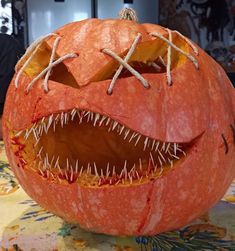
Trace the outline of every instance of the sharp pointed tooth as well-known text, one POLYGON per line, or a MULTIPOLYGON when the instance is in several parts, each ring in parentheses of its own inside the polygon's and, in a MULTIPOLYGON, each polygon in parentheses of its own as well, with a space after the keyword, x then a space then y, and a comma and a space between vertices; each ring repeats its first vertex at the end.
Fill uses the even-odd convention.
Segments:
POLYGON ((83 171, 83 167, 82 165, 80 172, 79 173, 79 177, 82 175, 83 171))
POLYGON ((53 154, 50 164, 51 168, 52 167, 54 160, 54 156, 53 154))
POLYGON ((18 137, 22 134, 23 130, 21 131, 20 131, 14 136, 18 137))
POLYGON ((182 153, 183 153, 184 156, 186 156, 186 154, 183 150, 178 147, 177 150, 178 151, 182 153))
POLYGON ((174 143, 174 155, 177 155, 177 143, 174 143))
POLYGON ((133 139, 139 134, 134 132, 131 137, 129 141, 130 143, 132 140, 133 139))
POLYGON ((101 169, 101 178, 104 178, 103 169, 101 169))
POLYGON ((41 157, 42 149, 43 151, 43 146, 42 146, 39 151, 37 156, 40 157, 41 157))
POLYGON ((161 167, 160 173, 158 175, 160 176, 163 172, 164 169, 161 167))
POLYGON ((101 115, 97 114, 96 113, 95 118, 93 126, 96 126, 97 121, 99 120, 100 116, 101 115))
POLYGON ((124 170, 123 168, 119 176, 119 179, 123 179, 124 177, 124 170))
POLYGON ((130 132, 129 128, 125 133, 124 141, 126 138, 127 138, 130 132))
POLYGON ((124 169, 125 180, 127 180, 128 171, 127 170, 127 160, 125 160, 124 166, 123 171, 124 169))
POLYGON ((83 120, 83 118, 82 113, 79 119, 79 124, 82 124, 83 120))
POLYGON ((90 167, 90 163, 88 163, 87 168, 87 174, 91 174, 89 173, 90 167))
POLYGON ((39 140, 38 137, 36 128, 32 130, 34 131, 33 132, 35 140, 39 140))
POLYGON ((43 126, 45 132, 47 135, 48 130, 47 129, 47 125, 48 124, 44 123, 43 126))
POLYGON ((134 164, 132 168, 129 172, 129 173, 133 174, 135 171, 136 165, 134 164))
POLYGON ((144 142, 144 152, 146 150, 148 143, 149 138, 147 136, 144 142))
POLYGON ((56 162, 55 161, 55 166, 56 168, 59 163, 59 157, 58 155, 56 162))
POLYGON ((109 118, 108 118, 105 125, 108 126, 111 119, 109 118))
POLYGON ((154 167, 155 165, 155 164, 151 151, 150 154, 150 158, 153 165, 154 167))
POLYGON ((76 113, 76 109, 73 109, 71 113, 71 120, 73 121, 75 117, 76 113))
POLYGON ((156 141, 157 140, 153 140, 151 151, 153 151, 156 141))
POLYGON ((136 147, 141 137, 141 135, 139 135, 135 144, 136 147))
POLYGON ((172 169, 173 167, 173 161, 168 158, 168 162, 170 163, 172 169))
POLYGON ((88 112, 85 112, 84 117, 85 118, 86 117, 90 117, 90 111, 86 111, 88 112))
POLYGON ((42 176, 44 176, 44 173, 43 172, 40 168, 38 169, 42 176))
POLYGON ((158 155, 158 160, 160 164, 161 167, 163 164, 160 157, 158 155))
POLYGON ((43 164, 43 170, 44 172, 47 168, 46 161, 47 163, 46 158, 45 156, 43 164))
POLYGON ((46 154, 46 164, 49 165, 49 157, 47 153, 46 154))
POLYGON ((67 172, 67 170, 65 170, 65 175, 67 182, 69 180, 67 172))
POLYGON ((66 170, 69 170, 69 161, 67 157, 66 162, 66 170))
POLYGON ((80 119, 81 119, 83 115, 83 111, 81 111, 77 109, 76 112, 76 113, 79 118, 80 119))
POLYGON ((75 174, 78 174, 78 160, 76 160, 75 169, 75 174))
POLYGON ((116 185, 118 185, 121 181, 122 180, 118 180, 115 184, 116 185))
POLYGON ((116 171, 115 168, 117 167, 113 166, 112 176, 115 176, 116 175, 116 171))
POLYGON ((53 116, 52 114, 49 118, 47 127, 47 131, 48 131, 53 121, 53 116))
POLYGON ((44 116, 41 120, 41 124, 43 124, 45 119, 45 118, 44 116))
POLYGON ((99 126, 101 126, 103 122, 104 122, 107 117, 105 116, 103 116, 99 124, 99 126))
POLYGON ((178 160, 181 159, 179 157, 173 154, 170 154, 171 156, 178 160))
POLYGON ((29 136, 29 132, 31 132, 27 129, 25 134, 24 139, 27 140, 29 136))
POLYGON ((62 114, 61 115, 61 126, 63 129, 64 122, 62 114))
POLYGON ((38 135, 41 136, 43 132, 43 124, 39 126, 38 135))
POLYGON ((97 172, 97 167, 94 161, 94 166, 95 176, 98 177, 99 177, 98 170, 97 172))
POLYGON ((73 179, 73 173, 74 175, 72 166, 70 166, 71 175, 70 176, 70 180, 72 183, 73 179))
POLYGON ((67 123, 69 119, 69 115, 66 113, 65 112, 64 119, 65 124, 67 124, 67 123))
POLYGON ((162 154, 160 150, 158 150, 158 152, 163 161, 166 162, 166 160, 162 154))
POLYGON ((171 145, 171 143, 168 143, 166 148, 165 153, 167 153, 168 152, 171 145))
POLYGON ((106 173, 106 178, 108 178, 110 173, 109 168, 109 163, 107 164, 106 173))
POLYGON ((93 112, 90 112, 90 120, 92 123, 94 116, 93 112))
POLYGON ((64 175, 63 172, 60 167, 59 162, 57 165, 58 170, 59 168, 59 173, 63 176, 64 175))
POLYGON ((125 126, 123 125, 119 133, 120 136, 125 128, 125 126))
POLYGON ((61 114, 57 114, 56 118, 55 116, 55 121, 59 121, 60 115, 61 114))
POLYGON ((154 168, 154 171, 156 174, 158 167, 157 163, 154 168))
POLYGON ((165 148, 166 143, 164 141, 162 145, 161 152, 163 150, 164 152, 165 148))
POLYGON ((116 130, 114 129, 118 126, 118 122, 115 121, 113 125, 112 130, 116 130))
POLYGON ((133 183, 133 179, 130 173, 129 172, 128 177, 131 185, 133 183))
POLYGON ((159 141, 158 141, 155 148, 155 152, 158 151, 158 150, 160 143, 159 141))
POLYGON ((136 169, 136 173, 135 171, 138 181, 140 178, 138 171, 136 169))
POLYGON ((143 175, 142 175, 139 180, 139 183, 141 183, 143 178, 143 175))

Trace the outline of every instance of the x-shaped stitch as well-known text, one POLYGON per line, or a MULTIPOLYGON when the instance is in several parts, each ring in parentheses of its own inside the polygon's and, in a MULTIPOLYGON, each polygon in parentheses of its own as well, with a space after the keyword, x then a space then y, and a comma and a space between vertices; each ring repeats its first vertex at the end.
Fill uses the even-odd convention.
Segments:
POLYGON ((107 92, 110 96, 112 94, 114 86, 123 69, 124 68, 125 68, 131 72, 143 85, 145 88, 149 88, 150 87, 148 82, 144 79, 140 73, 139 73, 132 67, 128 64, 129 59, 130 59, 134 52, 142 36, 139 32, 138 34, 132 45, 125 58, 124 59, 124 60, 112 51, 108 49, 103 49, 103 52, 109 55, 115 59, 120 63, 120 65, 113 78, 107 92))

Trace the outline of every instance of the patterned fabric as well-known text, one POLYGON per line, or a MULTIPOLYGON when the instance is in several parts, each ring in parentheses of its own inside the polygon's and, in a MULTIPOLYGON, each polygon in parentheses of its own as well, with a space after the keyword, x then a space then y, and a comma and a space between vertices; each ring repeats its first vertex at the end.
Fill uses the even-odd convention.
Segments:
POLYGON ((224 199, 207 213, 194 222, 177 231, 165 233, 151 237, 139 237, 125 238, 108 236, 96 234, 82 230, 78 225, 72 225, 65 222, 60 218, 43 209, 31 199, 25 193, 19 185, 12 172, 7 161, 3 143, 0 141, 0 250, 28 250, 41 251, 64 250, 68 251, 72 250, 91 251, 133 251, 137 250, 144 251, 183 251, 206 250, 204 251, 224 250, 235 251, 235 181, 231 186, 224 199))

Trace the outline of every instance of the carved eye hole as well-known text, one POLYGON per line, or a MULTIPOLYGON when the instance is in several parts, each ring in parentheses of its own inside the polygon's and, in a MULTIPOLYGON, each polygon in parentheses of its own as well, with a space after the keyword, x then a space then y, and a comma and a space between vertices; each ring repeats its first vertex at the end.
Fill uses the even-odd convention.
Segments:
MULTIPOLYGON (((44 70, 47 68, 50 62, 50 59, 52 52, 51 48, 48 48, 47 44, 44 41, 36 50, 31 60, 30 61, 24 69, 24 74, 34 79, 35 78, 44 70)), ((73 76, 68 70, 64 63, 65 62, 62 62, 58 64, 53 66, 51 70, 49 80, 50 80, 69 86, 76 88, 79 88, 78 84, 73 76)), ((58 59, 58 55, 55 55, 54 61, 58 59)), ((30 53, 29 57, 32 55, 30 53)), ((45 75, 42 77, 45 78, 45 75)))
MULTIPOLYGON (((157 60, 153 62, 146 62, 148 63, 133 61, 135 62, 131 62, 130 64, 134 70, 141 74, 147 73, 151 73, 155 74, 158 73, 162 73, 166 72, 166 66, 162 64, 163 63, 158 60, 157 60)), ((123 70, 119 76, 119 78, 125 78, 133 76, 133 74, 129 71, 127 69, 123 69, 123 70)))
POLYGON ((50 80, 69 86, 75 88, 79 88, 79 86, 76 81, 72 74, 70 73, 64 63, 61 63, 53 67, 49 80, 50 80))

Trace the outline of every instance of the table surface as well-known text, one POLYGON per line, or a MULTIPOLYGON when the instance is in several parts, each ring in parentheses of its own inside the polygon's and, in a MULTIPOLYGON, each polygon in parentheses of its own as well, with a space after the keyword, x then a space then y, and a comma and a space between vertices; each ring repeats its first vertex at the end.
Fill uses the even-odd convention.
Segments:
POLYGON ((65 222, 60 218, 43 209, 36 203, 22 190, 9 167, 4 148, 4 144, 0 141, 0 250, 22 250, 26 251, 31 250, 38 251, 64 250, 68 251, 72 250, 93 251, 130 251, 134 250, 151 251, 177 251, 210 250, 228 250, 235 251, 235 181, 231 186, 229 190, 221 201, 207 213, 197 220, 180 230, 149 237, 128 238, 114 237, 91 233, 83 230, 76 225, 72 225, 65 222))

